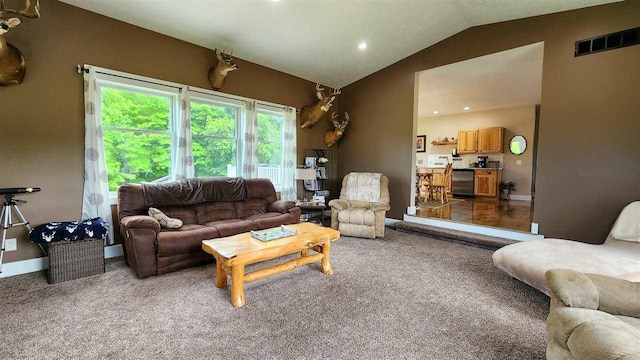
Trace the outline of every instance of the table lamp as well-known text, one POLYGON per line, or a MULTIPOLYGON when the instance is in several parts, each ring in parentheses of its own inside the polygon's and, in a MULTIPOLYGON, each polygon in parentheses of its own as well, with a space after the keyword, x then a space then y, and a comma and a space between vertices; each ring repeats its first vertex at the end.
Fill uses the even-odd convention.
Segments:
MULTIPOLYGON (((294 175, 295 180, 316 180, 316 170, 313 168, 297 168, 295 171, 295 177, 294 175)), ((305 198, 303 195, 302 197, 298 197, 301 199, 305 198)), ((304 191, 303 194, 305 194, 304 191)))

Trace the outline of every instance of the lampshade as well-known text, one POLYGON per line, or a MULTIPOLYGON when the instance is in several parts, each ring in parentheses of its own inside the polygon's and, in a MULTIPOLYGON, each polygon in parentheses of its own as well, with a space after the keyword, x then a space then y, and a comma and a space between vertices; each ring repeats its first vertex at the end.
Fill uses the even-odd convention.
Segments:
POLYGON ((304 168, 302 169, 296 169, 295 172, 295 179, 298 180, 315 180, 316 178, 316 170, 312 168, 304 168))

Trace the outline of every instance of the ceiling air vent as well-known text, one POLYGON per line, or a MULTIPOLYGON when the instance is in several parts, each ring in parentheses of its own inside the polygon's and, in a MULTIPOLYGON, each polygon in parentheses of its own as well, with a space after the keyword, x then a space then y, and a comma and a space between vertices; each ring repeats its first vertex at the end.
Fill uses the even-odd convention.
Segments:
POLYGON ((629 46, 640 44, 640 27, 622 31, 592 38, 578 41, 575 42, 575 57, 629 46))

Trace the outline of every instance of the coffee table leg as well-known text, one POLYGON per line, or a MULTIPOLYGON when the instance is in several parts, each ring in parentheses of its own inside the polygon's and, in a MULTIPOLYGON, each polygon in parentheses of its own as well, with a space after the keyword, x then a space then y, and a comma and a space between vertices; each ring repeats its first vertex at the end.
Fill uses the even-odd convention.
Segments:
POLYGON ((215 286, 218 288, 226 288, 227 284, 227 275, 223 268, 223 260, 221 259, 216 258, 216 282, 215 286))
POLYGON ((324 256, 321 263, 322 265, 322 272, 328 275, 330 275, 334 274, 334 272, 330 263, 330 247, 331 241, 327 241, 326 243, 322 245, 322 253, 324 256))
POLYGON ((231 302, 234 307, 241 307, 245 304, 244 283, 244 279, 245 265, 236 265, 232 267, 231 282, 232 280, 231 293, 231 302))

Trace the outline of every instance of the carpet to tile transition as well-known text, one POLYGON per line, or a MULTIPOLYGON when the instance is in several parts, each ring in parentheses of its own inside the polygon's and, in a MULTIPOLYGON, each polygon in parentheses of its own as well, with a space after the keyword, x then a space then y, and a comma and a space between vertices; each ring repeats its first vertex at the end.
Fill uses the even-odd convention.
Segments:
POLYGON ((121 259, 109 261, 106 274, 51 285, 47 285, 43 272, 0 279, 0 359, 46 358, 51 359, 88 358, 137 359, 193 358, 260 359, 351 359, 356 358, 379 359, 408 358, 435 359, 544 359, 546 334, 544 324, 548 309, 548 298, 542 293, 510 278, 492 265, 491 251, 387 229, 385 238, 373 240, 343 237, 333 244, 331 258, 335 276, 321 274, 318 263, 245 285, 246 305, 238 310, 229 304, 229 289, 217 289, 214 285, 215 266, 211 265, 139 280, 121 259))

